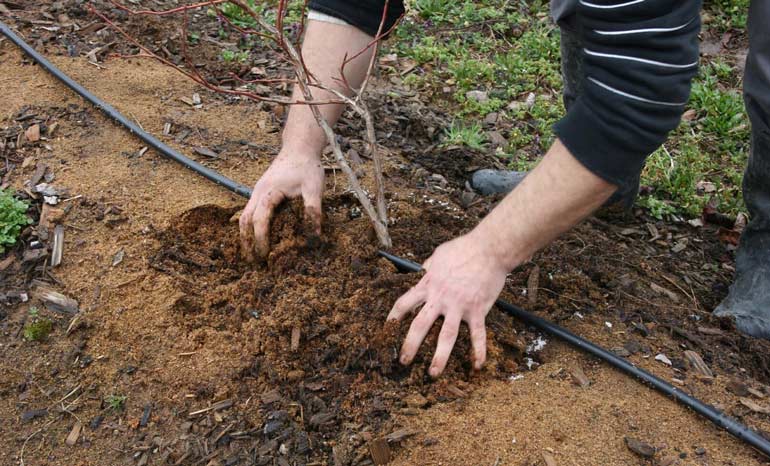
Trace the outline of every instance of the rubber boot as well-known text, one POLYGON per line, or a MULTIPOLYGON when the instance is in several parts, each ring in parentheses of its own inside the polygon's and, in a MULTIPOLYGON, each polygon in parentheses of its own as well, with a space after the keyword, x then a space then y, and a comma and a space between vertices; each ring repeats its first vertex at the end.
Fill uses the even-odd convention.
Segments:
POLYGON ((766 0, 752 0, 749 12, 749 50, 744 77, 744 99, 752 127, 752 146, 743 182, 743 194, 750 217, 750 221, 742 235, 736 255, 736 274, 728 295, 713 313, 718 316, 731 316, 735 318, 737 328, 744 333, 757 337, 770 339, 770 3, 766 0))

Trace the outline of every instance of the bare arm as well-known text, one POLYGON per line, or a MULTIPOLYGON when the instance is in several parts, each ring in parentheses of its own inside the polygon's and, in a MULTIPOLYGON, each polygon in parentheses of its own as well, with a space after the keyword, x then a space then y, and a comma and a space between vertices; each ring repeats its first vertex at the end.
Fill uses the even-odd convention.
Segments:
POLYGON ((413 321, 402 347, 400 359, 403 364, 410 364, 437 317, 444 316, 444 321, 429 373, 436 378, 445 368, 458 333, 462 320, 469 326, 473 349, 474 368, 480 369, 486 358, 485 317, 504 286, 506 275, 517 266, 530 259, 533 254, 589 215, 609 198, 617 188, 588 170, 557 140, 537 167, 471 232, 440 246, 423 265, 427 272, 420 282, 396 302, 388 318, 399 320, 423 305, 413 321))
MULTIPOLYGON (((320 155, 327 142, 323 132, 315 120, 310 109, 304 105, 294 105, 290 109, 282 135, 282 148, 273 163, 257 182, 239 221, 242 249, 247 258, 253 261, 255 252, 258 258, 265 258, 269 251, 269 228, 273 211, 283 200, 302 196, 304 202, 306 218, 320 235, 321 223, 321 202, 324 185, 324 172, 320 162, 320 155)), ((303 57, 309 71, 324 85, 344 93, 350 92, 340 81, 340 68, 345 56, 352 56, 360 51, 371 41, 372 37, 352 26, 309 20, 302 48, 303 57)), ((368 50, 345 66, 346 78, 350 85, 356 88, 363 82, 372 51, 368 50)), ((342 111, 344 105, 321 105, 321 112, 331 126, 335 124, 342 111)), ((335 99, 333 93, 315 88, 312 92, 315 100, 335 99)), ((295 87, 293 94, 294 100, 304 100, 300 91, 295 87)))

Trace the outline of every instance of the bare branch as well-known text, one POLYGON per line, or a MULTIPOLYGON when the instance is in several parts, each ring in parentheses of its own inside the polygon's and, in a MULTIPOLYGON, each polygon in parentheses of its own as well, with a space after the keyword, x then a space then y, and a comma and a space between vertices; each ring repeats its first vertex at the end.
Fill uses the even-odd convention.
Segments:
MULTIPOLYGON (((376 137, 372 116, 362 97, 374 68, 379 43, 386 34, 382 33, 387 15, 388 0, 386 1, 377 35, 365 48, 350 57, 346 56, 340 68, 341 78, 354 97, 350 97, 317 81, 306 67, 301 53, 284 32, 284 22, 287 11, 288 0, 279 0, 275 25, 268 23, 263 17, 241 0, 209 0, 165 10, 136 10, 129 8, 115 0, 110 0, 114 7, 133 15, 165 16, 182 14, 182 57, 186 66, 179 66, 151 51, 91 5, 87 5, 89 10, 141 51, 132 57, 148 57, 177 70, 191 80, 214 92, 283 105, 308 105, 317 123, 323 131, 339 166, 348 178, 351 189, 372 222, 380 244, 384 247, 391 247, 391 240, 387 228, 387 217, 381 159, 377 151, 376 137), (189 57, 187 43, 188 11, 211 7, 219 19, 229 27, 242 34, 253 35, 274 42, 294 71, 295 79, 263 79, 247 80, 233 73, 228 75, 243 86, 255 84, 289 83, 297 86, 303 98, 294 100, 287 98, 261 96, 244 88, 230 89, 213 83, 202 76, 189 57), (371 156, 374 161, 374 177, 376 188, 376 208, 372 203, 342 151, 333 130, 321 113, 317 105, 348 104, 365 121, 366 137, 371 156), (345 79, 344 68, 350 62, 373 47, 373 51, 362 86, 357 90, 351 88, 345 79), (237 26, 219 7, 226 2, 238 7, 258 25, 259 29, 237 26), (314 99, 311 88, 323 89, 336 98, 314 99)), ((305 31, 304 15, 299 30, 299 40, 305 31)), ((303 1, 303 12, 307 10, 308 0, 303 1)))

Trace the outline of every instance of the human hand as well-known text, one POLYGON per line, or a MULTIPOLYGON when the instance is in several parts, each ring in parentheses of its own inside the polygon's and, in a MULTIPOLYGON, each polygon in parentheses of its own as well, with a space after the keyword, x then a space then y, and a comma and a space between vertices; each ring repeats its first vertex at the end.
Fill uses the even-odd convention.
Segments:
POLYGON ((472 232, 440 245, 423 265, 426 272, 420 282, 397 300, 388 316, 388 320, 400 320, 423 305, 413 320, 401 349, 400 362, 406 366, 411 363, 424 339, 439 316, 443 316, 444 320, 429 372, 432 377, 438 377, 445 368, 458 334, 461 322, 465 322, 469 327, 473 353, 473 368, 479 370, 486 360, 486 337, 485 318, 503 288, 508 270, 496 257, 489 245, 490 239, 472 232))
POLYGON ((313 229, 316 234, 320 235, 322 213, 321 206, 325 174, 318 156, 314 154, 307 155, 294 152, 290 153, 282 150, 265 173, 258 180, 250 198, 239 219, 239 224, 242 254, 247 261, 254 261, 255 257, 260 260, 266 259, 269 252, 269 231, 271 219, 275 209, 282 201, 302 196, 305 208, 305 220, 313 229))

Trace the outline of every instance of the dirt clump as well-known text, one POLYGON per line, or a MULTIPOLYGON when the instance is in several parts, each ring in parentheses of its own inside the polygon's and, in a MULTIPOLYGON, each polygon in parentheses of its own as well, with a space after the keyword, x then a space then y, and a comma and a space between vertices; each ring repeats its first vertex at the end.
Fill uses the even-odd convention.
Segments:
MULTIPOLYGON (((280 210, 273 222, 268 267, 244 263, 240 258, 237 223, 231 220, 235 211, 208 205, 191 210, 159 235, 161 246, 150 265, 174 277, 180 291, 184 292, 174 307, 179 325, 190 333, 202 327, 226 328, 257 344, 244 356, 242 369, 229 381, 243 399, 255 394, 276 393, 262 423, 265 432, 289 428, 294 441, 293 454, 306 455, 297 438, 307 438, 312 445, 322 446, 324 439, 342 440, 364 431, 387 434, 394 427, 390 421, 392 412, 409 412, 440 402, 458 398, 485 379, 506 378, 516 371, 523 355, 516 343, 521 337, 508 317, 498 313, 490 315, 489 360, 483 372, 475 373, 470 364, 470 342, 467 329, 462 330, 443 378, 434 382, 427 374, 440 327, 435 325, 412 365, 405 367, 398 363, 399 348, 410 322, 384 324, 392 303, 417 280, 417 275, 401 274, 386 260, 377 256, 371 241, 367 241, 371 228, 366 218, 350 219, 343 200, 334 198, 322 239, 308 242, 301 219, 301 206, 294 204, 280 210), (427 401, 417 408, 406 401, 416 395, 427 401), (301 406, 299 416, 284 415, 292 407, 301 406)), ((422 218, 422 232, 414 232, 414 222, 403 221, 392 230, 402 245, 406 236, 436 241, 429 233, 436 223, 446 223, 447 216, 422 218)), ((332 453, 323 447, 312 451, 314 455, 332 453)), ((453 229, 463 227, 458 219, 453 229)))

